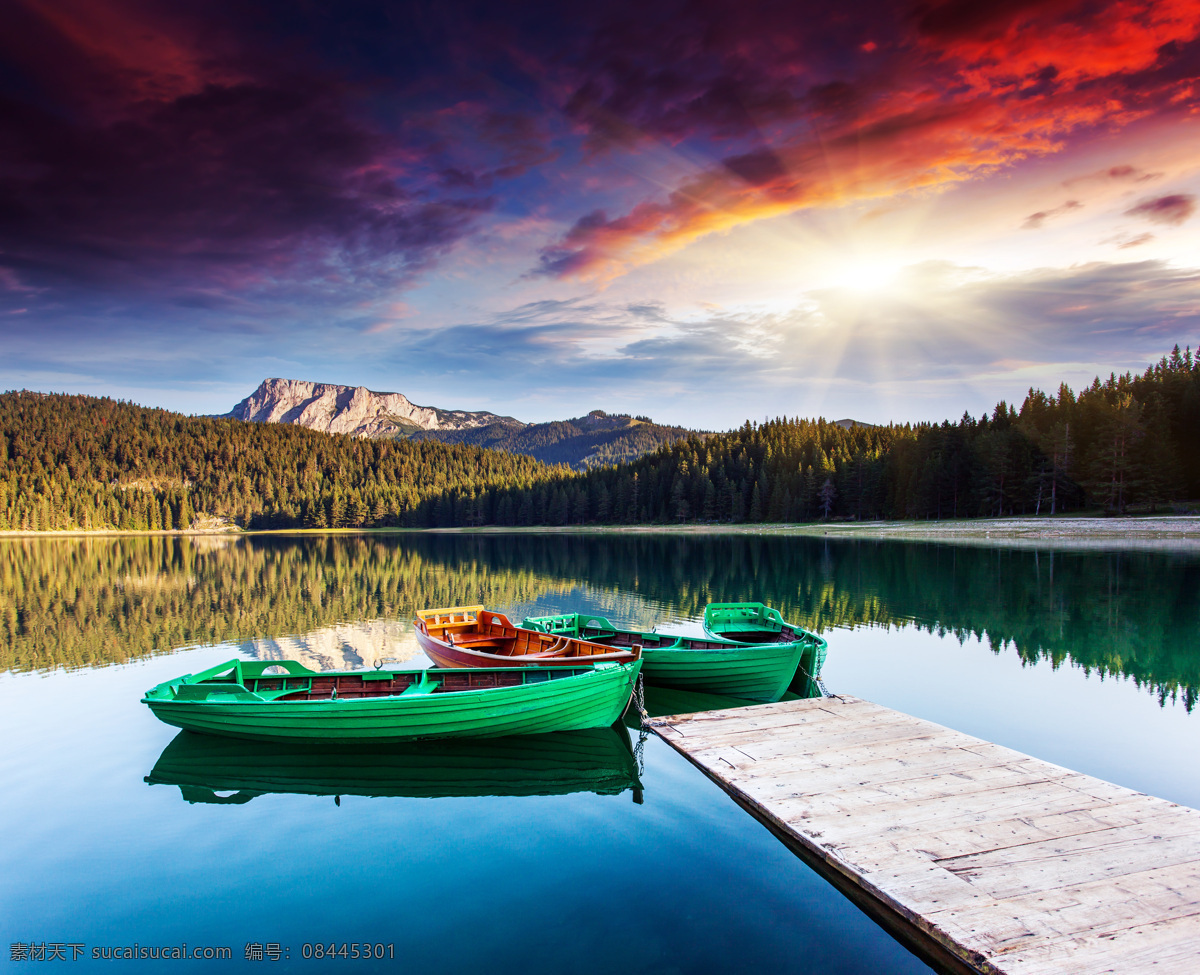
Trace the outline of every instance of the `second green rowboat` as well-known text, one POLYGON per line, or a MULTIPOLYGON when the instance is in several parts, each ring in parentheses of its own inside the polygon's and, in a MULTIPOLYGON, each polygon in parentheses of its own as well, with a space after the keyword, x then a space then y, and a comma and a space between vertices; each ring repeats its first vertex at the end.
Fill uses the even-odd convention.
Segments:
POLYGON ((781 640, 778 635, 751 645, 718 636, 691 637, 620 628, 605 617, 582 614, 563 614, 554 616, 524 618, 522 627, 545 633, 557 634, 613 646, 642 646, 643 675, 648 683, 666 687, 724 695, 759 702, 776 702, 786 693, 796 677, 808 644, 802 639, 781 640))
POLYGON ((755 645, 767 642, 796 641, 803 645, 803 652, 790 689, 804 697, 821 696, 818 680, 826 657, 827 643, 823 638, 799 625, 785 621, 777 610, 758 602, 741 603, 714 603, 706 606, 704 614, 704 629, 708 634, 737 643, 755 645))

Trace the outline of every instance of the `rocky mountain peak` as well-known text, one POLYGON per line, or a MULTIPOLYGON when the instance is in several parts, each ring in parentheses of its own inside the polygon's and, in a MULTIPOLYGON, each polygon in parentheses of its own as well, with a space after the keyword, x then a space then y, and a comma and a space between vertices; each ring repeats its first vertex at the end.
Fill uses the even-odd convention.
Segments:
POLYGON ((500 423, 523 426, 520 421, 488 412, 471 412, 416 405, 401 393, 372 391, 365 387, 318 383, 284 378, 271 378, 263 381, 257 389, 233 408, 226 416, 244 421, 290 423, 329 433, 339 433, 368 437, 388 437, 407 434, 417 431, 464 430, 500 423))

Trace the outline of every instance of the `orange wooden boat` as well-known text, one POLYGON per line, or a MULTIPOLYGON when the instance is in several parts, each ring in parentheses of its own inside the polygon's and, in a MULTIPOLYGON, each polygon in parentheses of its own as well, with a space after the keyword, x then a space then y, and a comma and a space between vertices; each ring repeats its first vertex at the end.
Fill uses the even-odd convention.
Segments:
POLYGON ((438 666, 454 668, 469 667, 555 667, 605 663, 628 663, 641 658, 641 646, 618 648, 558 634, 547 634, 515 627, 505 615, 487 610, 480 606, 420 610, 414 621, 418 642, 422 649, 438 666))

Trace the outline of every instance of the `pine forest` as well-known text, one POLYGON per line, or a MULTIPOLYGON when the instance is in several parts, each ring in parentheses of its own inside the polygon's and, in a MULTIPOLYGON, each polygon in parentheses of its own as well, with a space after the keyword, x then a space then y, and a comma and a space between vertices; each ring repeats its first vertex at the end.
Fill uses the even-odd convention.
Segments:
POLYGON ((1141 374, 1111 375, 1076 393, 1063 384, 1054 395, 1031 389, 1019 408, 1001 401, 989 415, 952 422, 874 426, 785 417, 719 434, 687 436, 630 461, 577 472, 510 452, 433 441, 373 440, 313 432, 302 427, 187 416, 103 398, 21 392, 0 395, 0 530, 182 530, 229 523, 246 529, 486 526, 969 518, 1099 511, 1115 514, 1166 509, 1200 498, 1200 358, 1179 347, 1141 374))

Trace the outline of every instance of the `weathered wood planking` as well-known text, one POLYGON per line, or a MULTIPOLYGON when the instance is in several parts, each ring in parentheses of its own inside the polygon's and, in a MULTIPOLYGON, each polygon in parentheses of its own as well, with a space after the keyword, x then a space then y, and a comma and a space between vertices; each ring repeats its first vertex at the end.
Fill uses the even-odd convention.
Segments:
POLYGON ((1200 811, 1126 789, 859 699, 835 697, 653 719, 654 730, 881 921, 937 964, 947 969, 1012 975, 1200 973, 1200 811))

